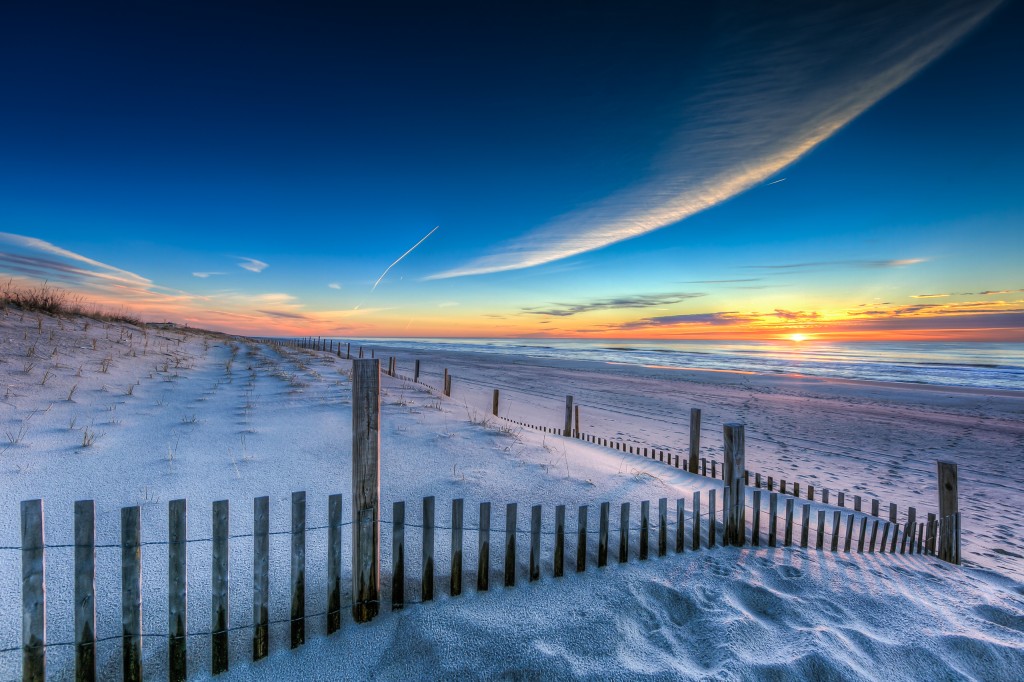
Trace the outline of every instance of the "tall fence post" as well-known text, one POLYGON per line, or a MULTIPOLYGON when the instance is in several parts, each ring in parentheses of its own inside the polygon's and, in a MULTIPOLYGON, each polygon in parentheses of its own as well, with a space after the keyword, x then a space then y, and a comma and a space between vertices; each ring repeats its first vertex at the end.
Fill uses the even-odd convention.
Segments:
POLYGON ((291 499, 291 617, 290 624, 291 648, 296 648, 304 644, 305 638, 305 589, 306 567, 305 553, 306 547, 305 537, 306 521, 306 492, 293 492, 291 499))
POLYGON ((416 359, 414 366, 414 382, 417 383, 419 382, 420 368, 420 359, 416 359))
POLYGON ((540 549, 541 533, 542 509, 541 505, 533 505, 531 515, 531 538, 529 562, 529 579, 531 582, 539 579, 540 575, 540 549))
POLYGON ((229 589, 229 503, 226 499, 212 503, 212 554, 211 571, 212 575, 211 596, 211 673, 215 675, 229 670, 229 651, 228 642, 230 622, 229 589))
POLYGON ((581 438, 580 419, 580 411, 579 404, 575 404, 574 409, 575 430, 574 434, 576 438, 581 438))
POLYGON ((499 416, 499 389, 494 389, 492 397, 492 415, 496 417, 499 416))
POLYGON ((725 543, 743 547, 745 536, 745 443, 744 424, 730 423, 724 425, 724 455, 723 470, 724 482, 729 491, 729 507, 726 511, 725 528, 725 543))
POLYGON ((566 399, 565 415, 563 436, 568 437, 572 436, 572 424, 573 402, 573 396, 567 394, 566 399))
POLYGON ((367 622, 377 615, 379 609, 380 581, 379 557, 380 479, 380 361, 375 359, 353 361, 352 448, 352 498, 353 520, 352 558, 353 566, 353 617, 357 623, 367 622))
POLYGON ((517 520, 517 503, 508 503, 506 507, 505 540, 504 573, 504 586, 511 587, 515 585, 516 575, 516 542, 517 520))
POLYGON ((479 508, 478 541, 477 591, 487 591, 489 587, 490 557, 490 528, 491 506, 490 502, 481 502, 479 508))
POLYGON ((586 570, 587 556, 587 519, 588 507, 585 505, 581 505, 578 510, 577 554, 576 571, 583 572, 586 570))
POLYGON ((422 510, 422 552, 421 601, 429 601, 433 599, 434 591, 434 542, 435 500, 434 496, 423 497, 422 510))
POLYGON ((701 410, 698 408, 691 408, 690 413, 690 434, 688 465, 688 471, 694 474, 698 473, 700 441, 701 410))
POLYGON ((186 558, 187 554, 186 535, 186 501, 182 499, 169 501, 168 532, 168 569, 169 681, 174 682, 185 682, 187 675, 187 573, 186 558))
POLYGON ((121 508, 121 520, 122 632, 122 659, 123 681, 128 682, 142 682, 142 643, 141 564, 141 525, 140 508, 137 506, 121 508))
POLYGON ((329 498, 328 511, 328 539, 327 558, 328 562, 327 601, 327 634, 331 634, 340 629, 341 621, 341 589, 342 573, 341 569, 342 541, 343 494, 331 494, 329 498))
POLYGON ((254 497, 253 510, 253 593, 252 599, 253 619, 253 661, 260 660, 268 655, 269 651, 269 496, 254 497))
POLYGON ((937 463, 938 477, 939 510, 938 515, 943 521, 943 527, 948 526, 941 535, 939 544, 938 557, 947 562, 959 564, 961 546, 959 524, 946 521, 958 513, 958 472, 956 462, 940 461, 937 463))
POLYGON ((393 505, 392 520, 392 538, 393 542, 392 551, 392 611, 404 609, 405 557, 405 501, 395 501, 393 505))
POLYGON ((91 500, 75 501, 74 510, 74 538, 75 542, 74 565, 75 585, 74 589, 75 607, 75 620, 74 625, 76 648, 76 681, 91 682, 96 679, 96 667, 95 652, 96 645, 95 564, 95 503, 91 500))
POLYGON ((43 503, 41 499, 22 501, 21 506, 22 573, 22 597, 23 615, 22 646, 23 650, 22 673, 23 680, 44 682, 46 674, 45 652, 46 642, 45 563, 43 511, 43 503))
POLYGON ((461 595, 462 585, 463 561, 463 546, 464 500, 460 498, 452 500, 451 553, 450 578, 450 596, 457 596, 461 595))

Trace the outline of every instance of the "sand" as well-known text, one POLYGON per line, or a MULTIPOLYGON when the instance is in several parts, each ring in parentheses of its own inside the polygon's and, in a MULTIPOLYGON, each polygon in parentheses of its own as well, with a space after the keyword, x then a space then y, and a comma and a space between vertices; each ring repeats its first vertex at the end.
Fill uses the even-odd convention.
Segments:
MULTIPOLYGON (((251 664, 251 538, 234 538, 231 550, 232 670, 226 679, 404 679, 415 678, 1016 679, 1024 665, 1024 591, 1020 539, 1022 406, 1020 394, 840 382, 448 354, 421 358, 426 382, 438 387, 444 366, 454 374, 452 400, 444 399, 406 382, 384 378, 382 421, 382 513, 388 522, 393 500, 407 500, 409 596, 418 595, 420 498, 436 495, 439 523, 448 520, 452 498, 465 498, 467 528, 475 528, 478 502, 492 502, 494 528, 502 528, 505 503, 519 502, 519 527, 527 528, 530 504, 543 504, 545 530, 552 529, 554 504, 568 506, 566 556, 574 558, 576 507, 630 501, 635 524, 641 500, 687 498, 716 486, 714 481, 582 442, 517 428, 487 417, 493 387, 501 388, 503 417, 559 425, 567 392, 582 405, 582 430, 685 453, 689 407, 704 410, 706 457, 720 449, 722 421, 746 423, 748 467, 899 504, 934 511, 934 459, 960 462, 965 565, 957 568, 926 557, 842 554, 795 548, 717 548, 596 569, 551 578, 551 535, 544 535, 542 580, 526 582, 527 538, 520 539, 519 586, 501 588, 498 550, 492 550, 491 592, 475 592, 476 531, 467 531, 463 597, 447 596, 447 531, 439 530, 437 599, 356 627, 346 613, 341 633, 326 638, 322 615, 309 618, 306 646, 288 651, 286 623, 273 626, 270 658, 251 664)), ((0 437, 0 547, 19 545, 18 502, 44 498, 48 544, 70 542, 74 500, 96 500, 98 544, 118 542, 120 506, 141 505, 144 541, 165 540, 169 499, 189 500, 189 632, 209 629, 210 504, 230 500, 232 534, 251 530, 252 497, 270 495, 272 531, 287 529, 290 492, 306 490, 310 527, 324 525, 329 493, 349 495, 350 391, 347 360, 186 330, 149 330, 10 312, 0 319, 0 437)), ((146 677, 166 675, 166 545, 144 547, 143 605, 146 677)), ((0 559, 0 650, 0 679, 17 679, 20 669, 20 551, 2 548, 0 559)), ((72 550, 56 547, 47 553, 48 640, 71 641, 72 550)), ((102 637, 120 634, 119 549, 97 549, 98 633, 102 637)), ((307 613, 320 614, 325 607, 325 531, 308 531, 307 613)), ((271 619, 288 619, 288 537, 271 541, 271 619)), ((209 676, 208 637, 189 639, 190 678, 209 676)), ((52 679, 73 678, 73 647, 51 648, 47 660, 52 679)), ((100 677, 119 677, 120 642, 116 639, 99 644, 100 677)), ((390 566, 390 530, 382 524, 382 565, 390 566)), ((413 355, 399 354, 399 371, 411 374, 413 355)))

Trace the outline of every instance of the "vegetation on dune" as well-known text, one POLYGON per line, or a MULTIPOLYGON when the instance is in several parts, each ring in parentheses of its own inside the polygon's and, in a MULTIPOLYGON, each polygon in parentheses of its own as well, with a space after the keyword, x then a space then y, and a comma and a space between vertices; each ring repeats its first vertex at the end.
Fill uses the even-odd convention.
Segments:
POLYGON ((0 291, 0 304, 5 310, 10 307, 27 312, 38 312, 54 315, 81 316, 104 322, 117 322, 141 326, 143 321, 136 315, 124 309, 113 312, 107 311, 95 306, 88 305, 81 297, 51 286, 45 283, 39 286, 26 288, 15 286, 13 280, 9 280, 0 291))

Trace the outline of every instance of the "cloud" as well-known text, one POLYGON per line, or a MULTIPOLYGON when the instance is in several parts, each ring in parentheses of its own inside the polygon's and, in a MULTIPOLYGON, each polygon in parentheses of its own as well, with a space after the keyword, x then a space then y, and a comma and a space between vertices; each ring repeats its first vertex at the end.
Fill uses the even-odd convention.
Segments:
POLYGON ((208 278, 212 276, 217 276, 224 275, 227 273, 221 272, 193 272, 192 275, 197 278, 208 278))
POLYGON ((438 308, 445 308, 456 307, 460 305, 459 302, 452 301, 443 302, 438 304, 438 308))
POLYGON ((790 321, 806 321, 815 320, 821 317, 820 313, 816 312, 795 311, 791 311, 780 309, 775 309, 772 315, 778 318, 790 321))
POLYGON ((258 313, 276 318, 300 320, 308 321, 310 319, 308 315, 301 313, 297 313, 284 311, 270 310, 257 310, 258 313))
POLYGON ((435 279, 499 272, 535 266, 593 250, 674 224, 762 183, 816 147, 945 52, 993 10, 1001 0, 942 0, 868 3, 854 1, 805 3, 799 11, 781 12, 774 2, 751 2, 722 15, 714 33, 718 40, 699 55, 707 70, 692 79, 692 95, 678 111, 679 127, 653 166, 648 177, 586 207, 566 213, 468 263, 429 277, 435 279))
POLYGON ((742 279, 734 279, 712 280, 702 280, 684 281, 683 284, 708 284, 731 283, 753 282, 762 280, 759 278, 744 278, 742 279))
POLYGON ((49 271, 62 281, 77 284, 87 281, 109 285, 122 285, 130 287, 148 288, 152 286, 152 281, 139 275, 98 261, 62 248, 40 239, 0 231, 0 243, 7 243, 11 250, 0 253, 9 271, 31 277, 39 277, 39 273, 43 274, 42 279, 49 279, 44 275, 49 271))
POLYGON ((239 257, 239 267, 254 273, 260 273, 269 266, 267 263, 252 258, 244 257, 239 257))
POLYGON ((1002 295, 1014 293, 1019 293, 1024 292, 1024 289, 1017 289, 1013 290, 1001 290, 983 291, 978 294, 980 295, 1002 295))
POLYGON ((847 267, 882 268, 903 267, 920 263, 927 261, 923 258, 914 258, 910 259, 870 260, 847 260, 806 262, 782 264, 754 265, 742 266, 751 269, 782 271, 799 271, 812 270, 829 267, 847 267))
POLYGON ((611 326, 616 329, 627 330, 654 327, 663 327, 687 325, 713 325, 717 326, 743 323, 752 319, 749 315, 742 314, 736 311, 721 312, 686 314, 654 317, 642 319, 611 326))
POLYGON ((675 293, 630 296, 595 300, 583 303, 573 304, 555 303, 554 307, 544 308, 524 308, 523 311, 535 315, 545 315, 565 317, 581 313, 599 310, 640 308, 664 306, 679 303, 685 300, 701 297, 707 294, 696 292, 681 292, 675 293))
POLYGON ((340 284, 335 282, 332 282, 327 285, 329 289, 339 290, 342 288, 340 284))

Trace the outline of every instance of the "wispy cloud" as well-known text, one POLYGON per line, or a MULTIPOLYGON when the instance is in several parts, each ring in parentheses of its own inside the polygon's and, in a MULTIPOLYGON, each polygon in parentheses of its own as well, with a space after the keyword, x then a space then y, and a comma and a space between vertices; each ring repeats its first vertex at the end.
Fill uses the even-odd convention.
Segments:
POLYGON ((732 283, 739 283, 761 281, 761 278, 743 278, 741 279, 733 279, 711 280, 702 280, 684 281, 683 284, 709 284, 732 283))
POLYGON ((335 282, 332 282, 327 285, 329 289, 339 290, 342 288, 340 284, 335 282))
POLYGON ((239 257, 239 267, 254 273, 260 273, 269 266, 267 263, 256 259, 245 257, 239 257))
POLYGON ((638 236, 678 222, 760 184, 792 164, 941 55, 999 4, 999 0, 939 0, 895 3, 829 2, 809 3, 799 12, 779 12, 773 3, 753 3, 740 11, 722 14, 721 41, 701 56, 711 65, 679 115, 680 126, 648 178, 581 209, 567 213, 469 263, 431 276, 435 279, 506 271, 547 263, 638 236))
POLYGON ((750 269, 777 271, 796 271, 815 270, 823 268, 848 267, 877 268, 888 268, 903 267, 920 263, 927 261, 923 258, 913 258, 909 259, 869 260, 846 260, 805 262, 781 264, 749 265, 743 267, 750 269))
POLYGON ((1024 292, 1024 289, 1015 289, 1011 290, 995 290, 983 291, 978 294, 980 295, 1001 295, 1024 292))
POLYGON ((193 272, 191 276, 198 278, 204 278, 202 279, 208 278, 212 276, 217 276, 224 275, 227 273, 221 272, 193 272))
POLYGON ((523 311, 532 314, 564 317, 599 310, 640 308, 664 306, 679 303, 685 300, 701 297, 707 295, 699 292, 678 292, 672 293, 630 296, 593 300, 588 302, 572 304, 558 303, 546 308, 524 308, 523 311))
POLYGON ((792 311, 780 309, 775 309, 772 315, 775 317, 792 322, 799 321, 809 321, 819 319, 821 316, 819 312, 814 311, 810 312, 804 311, 792 311))
POLYGON ((749 321, 752 317, 735 311, 701 313, 651 317, 615 325, 610 325, 611 328, 628 330, 657 327, 670 327, 688 325, 708 325, 719 326, 739 324, 749 321))
POLYGON ((418 247, 440 227, 436 226, 426 234, 426 235, 389 265, 375 282, 371 290, 372 291, 376 289, 379 284, 392 268, 400 262, 413 251, 418 247))

